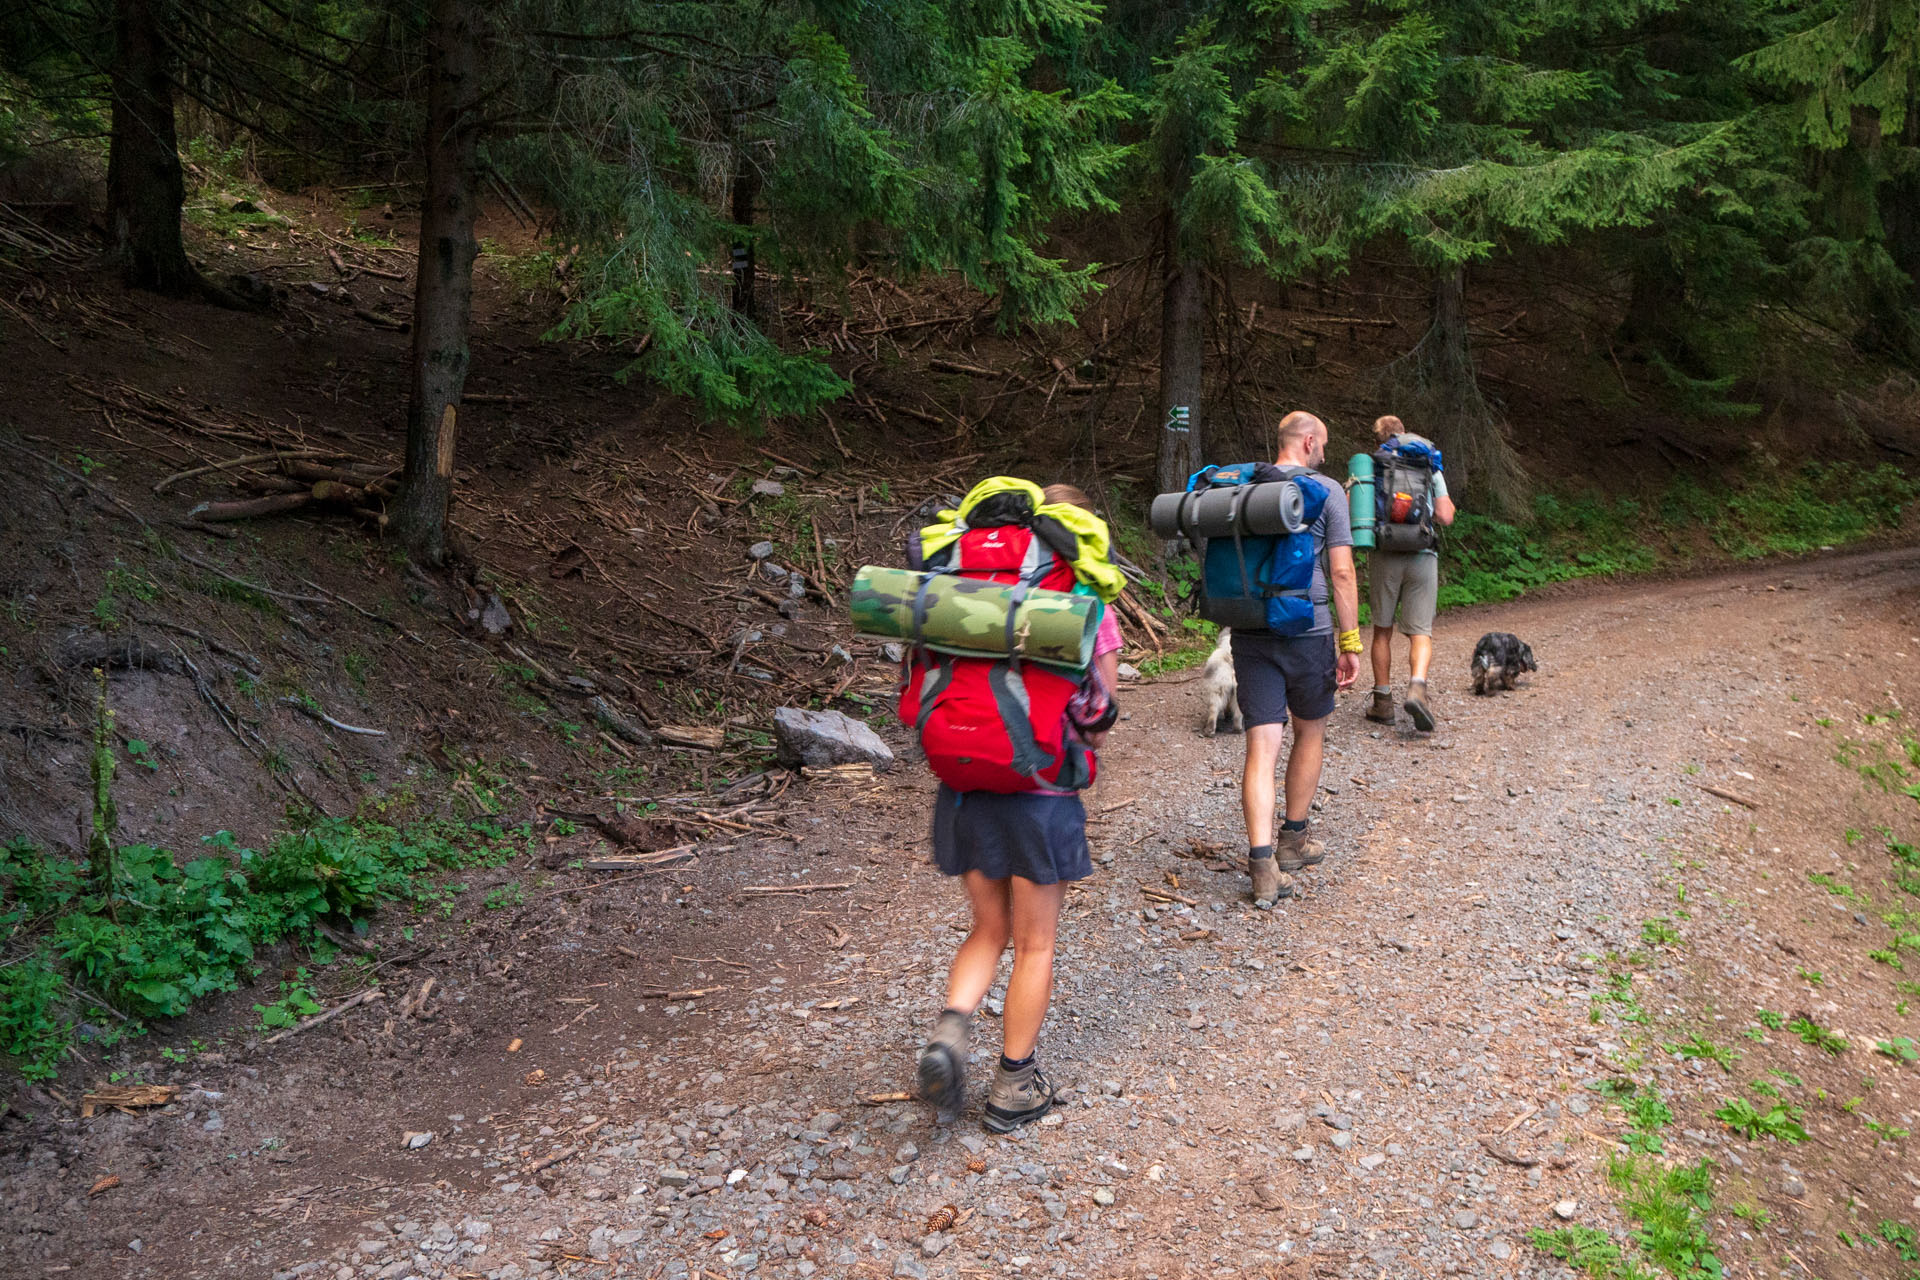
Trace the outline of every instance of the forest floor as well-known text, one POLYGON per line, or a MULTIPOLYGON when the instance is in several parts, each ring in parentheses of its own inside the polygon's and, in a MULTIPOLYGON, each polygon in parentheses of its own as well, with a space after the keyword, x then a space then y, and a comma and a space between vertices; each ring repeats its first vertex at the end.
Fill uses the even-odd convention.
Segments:
MULTIPOLYGON (((1868 956, 1897 944, 1882 912, 1914 904, 1881 823, 1912 842, 1920 810, 1859 771, 1913 736, 1897 709, 1920 702, 1920 553, 1879 552, 1450 613, 1438 630, 1437 733, 1377 730, 1352 692, 1336 710, 1318 818, 1332 853, 1292 901, 1257 912, 1236 866, 1238 737, 1201 737, 1198 688, 1177 676, 1131 689, 1090 809, 1098 872, 1069 894, 1044 1060, 1064 1092, 1057 1118, 1010 1139, 986 1135, 974 1113, 945 1129, 903 1092, 964 919, 960 895, 925 862, 930 786, 920 770, 795 784, 781 800, 794 842, 747 835, 659 877, 529 900, 481 946, 402 955, 379 978, 393 996, 271 1049, 252 1045, 173 1073, 188 1088, 160 1111, 40 1115, 8 1161, 0 1270, 15 1276, 409 1276, 1563 1276, 1529 1233, 1596 1228, 1623 1242, 1656 1213, 1673 1239, 1706 1237, 1731 1276, 1905 1277, 1920 1216, 1920 1072, 1891 1043, 1914 1032, 1895 969, 1868 956), (1465 655, 1488 628, 1527 638, 1543 668, 1513 693, 1477 700, 1464 689, 1465 655), (1739 1097, 1767 1112, 1775 1096, 1803 1113, 1805 1141, 1737 1134, 1710 1113, 1739 1097), (1624 1215, 1607 1169, 1637 1158, 1642 1217, 1624 1215), (1699 1195, 1666 1173, 1713 1162, 1699 1195), (428 1013, 396 1010, 431 982, 428 1013)), ((978 1019, 976 1087, 996 1046, 991 1012, 978 1019)))

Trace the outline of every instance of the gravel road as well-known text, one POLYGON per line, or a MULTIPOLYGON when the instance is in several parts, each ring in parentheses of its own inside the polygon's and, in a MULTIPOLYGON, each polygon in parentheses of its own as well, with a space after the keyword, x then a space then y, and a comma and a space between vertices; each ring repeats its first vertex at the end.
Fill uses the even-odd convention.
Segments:
MULTIPOLYGON (((714 915, 675 981, 712 994, 654 1001, 647 1023, 613 1028, 589 1052, 533 1043, 511 1060, 514 1080, 433 1115, 400 1108, 369 1144, 432 1131, 402 1177, 307 1169, 281 1210, 242 1229, 208 1220, 197 1237, 123 1217, 79 1270, 108 1274, 364 1277, 785 1277, 1566 1276, 1528 1241, 1532 1229, 1576 1223, 1631 1237, 1604 1180, 1621 1113, 1590 1090, 1647 1031, 1590 1015, 1614 957, 1646 948, 1645 920, 1683 920, 1689 946, 1656 949, 1637 978, 1641 1002, 1663 1027, 1737 1010, 1743 982, 1777 983, 1794 965, 1773 943, 1805 950, 1856 926, 1819 903, 1773 917, 1754 905, 1755 865, 1830 856, 1857 806, 1814 722, 1829 707, 1914 698, 1920 662, 1849 660, 1920 643, 1920 554, 1894 552, 1450 614, 1437 635, 1436 734, 1376 730, 1353 692, 1337 710, 1316 818, 1331 854, 1277 910, 1255 911, 1239 868, 1238 737, 1201 738, 1198 687, 1175 678, 1133 690, 1090 807, 1098 873, 1068 897, 1055 1006, 1040 1049, 1066 1104, 1026 1134, 994 1138, 971 1117, 943 1129, 914 1101, 872 1101, 903 1089, 965 915, 957 893, 923 862, 929 784, 909 771, 876 790, 817 795, 818 837, 799 854, 750 853, 730 875, 855 887, 783 899, 779 917, 714 915), (1482 630, 1514 630, 1533 645, 1542 669, 1514 693, 1477 700, 1466 691, 1466 658, 1482 630), (1674 875, 1684 862, 1693 909, 1675 914, 1674 875), (1703 783, 1757 801, 1757 810, 1702 790, 1703 783)), ((1819 1261, 1821 1277, 1889 1274, 1890 1255, 1836 1255, 1820 1212, 1861 1193, 1846 1153, 1760 1147, 1683 1114, 1667 1154, 1708 1157, 1777 1210, 1771 1226, 1717 1216, 1714 1241, 1755 1276, 1798 1275, 1783 1254, 1819 1261)), ((21 1168, 7 1190, 47 1230, 78 1211, 29 1187, 48 1171, 21 1168)), ((1654 1052, 1641 1073, 1681 1092, 1719 1067, 1654 1052)), ((976 1092, 997 1048, 997 992, 977 1024, 976 1092)), ((1887 1065, 1889 1118, 1911 1117, 1914 1074, 1887 1065)), ((268 1201, 288 1188, 254 1174, 229 1180, 226 1196, 268 1201)), ((1879 1177, 1886 1212, 1915 1217, 1900 1177, 1879 1177)), ((205 1126, 213 1106, 141 1123, 205 1126)), ((244 1093, 219 1110, 224 1128, 244 1124, 244 1093)), ((464 1052, 499 1056, 503 1047, 477 1035, 464 1052)), ((1857 1014, 1868 1036, 1889 1013, 1857 1014)))

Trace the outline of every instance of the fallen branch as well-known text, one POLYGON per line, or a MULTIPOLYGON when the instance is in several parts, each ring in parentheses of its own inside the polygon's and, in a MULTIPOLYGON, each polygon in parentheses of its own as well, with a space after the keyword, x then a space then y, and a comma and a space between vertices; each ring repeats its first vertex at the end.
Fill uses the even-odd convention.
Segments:
POLYGON ((336 460, 350 456, 336 451, 314 450, 275 450, 243 455, 169 475, 152 486, 152 493, 161 493, 175 483, 202 475, 263 462, 301 459, 317 461, 336 460))
POLYGON ((534 896, 533 900, 569 893, 589 891, 649 876, 657 875, 672 870, 684 869, 689 864, 675 863, 670 865, 627 874, 588 884, 554 889, 534 896))
POLYGON ((330 602, 324 597, 301 596, 272 589, 232 575, 210 564, 177 549, 176 554, 184 561, 206 570, 227 581, 267 596, 302 604, 323 605, 330 602))
POLYGON ((328 1011, 307 1019, 295 1026, 280 1032, 264 1041, 263 1045, 271 1045, 311 1028, 332 1020, 350 1009, 384 997, 384 990, 374 987, 353 996, 328 1011))
POLYGON ((285 696, 280 701, 291 706, 312 718, 336 729, 354 734, 369 736, 387 736, 387 731, 354 726, 333 718, 309 703, 292 696, 285 696))
POLYGON ((535 1162, 527 1168, 527 1175, 537 1174, 578 1154, 579 1147, 570 1147, 535 1162))
POLYGON ((812 893, 845 890, 853 887, 853 882, 841 882, 837 883, 795 885, 789 886, 744 886, 739 892, 749 895, 767 896, 782 895, 803 895, 812 893))
POLYGON ((1496 1160, 1515 1167, 1532 1168, 1540 1164, 1540 1160, 1535 1156, 1516 1153, 1493 1139, 1483 1136, 1479 1140, 1484 1149, 1496 1160))
POLYGON ((1750 809, 1756 809, 1760 806, 1758 801, 1753 800, 1734 792, 1711 785, 1695 783, 1698 788, 1708 793, 1738 804, 1750 809))

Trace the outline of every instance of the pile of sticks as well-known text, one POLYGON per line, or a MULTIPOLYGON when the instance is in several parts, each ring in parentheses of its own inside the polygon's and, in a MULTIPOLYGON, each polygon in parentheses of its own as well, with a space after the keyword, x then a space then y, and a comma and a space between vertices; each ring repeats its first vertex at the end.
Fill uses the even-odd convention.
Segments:
POLYGON ((204 409, 123 383, 94 384, 75 379, 73 387, 102 405, 111 427, 117 411, 121 422, 139 425, 165 438, 171 448, 196 460, 197 464, 169 474, 152 487, 159 494, 187 480, 218 475, 247 496, 199 503, 186 513, 187 520, 204 524, 253 518, 315 507, 348 513, 379 526, 385 526, 384 504, 397 488, 398 463, 359 460, 337 447, 320 447, 299 429, 245 414, 230 422, 204 409), (237 455, 215 456, 198 441, 251 448, 237 455))

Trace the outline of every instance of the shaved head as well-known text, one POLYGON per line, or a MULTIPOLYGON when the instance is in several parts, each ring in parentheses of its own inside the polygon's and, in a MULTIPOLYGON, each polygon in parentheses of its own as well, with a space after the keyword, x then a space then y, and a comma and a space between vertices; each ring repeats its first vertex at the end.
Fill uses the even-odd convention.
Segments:
POLYGON ((1322 421, 1310 413, 1296 410, 1287 414, 1280 422, 1278 430, 1278 461, 1287 464, 1317 467, 1323 462, 1328 430, 1322 421))

